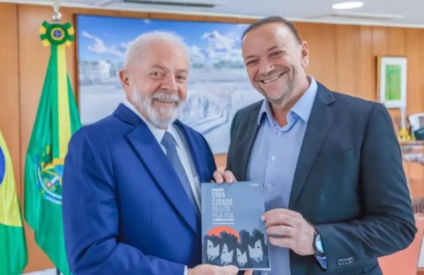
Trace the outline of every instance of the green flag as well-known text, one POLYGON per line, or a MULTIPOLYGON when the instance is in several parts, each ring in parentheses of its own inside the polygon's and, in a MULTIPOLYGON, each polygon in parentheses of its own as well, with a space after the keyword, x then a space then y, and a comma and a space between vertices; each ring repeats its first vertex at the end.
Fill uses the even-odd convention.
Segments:
POLYGON ((45 46, 50 46, 51 53, 45 77, 44 84, 31 137, 27 150, 25 168, 25 218, 35 233, 35 241, 60 271, 66 275, 70 274, 65 252, 64 241, 61 203, 62 193, 62 175, 64 160, 67 153, 68 142, 75 131, 80 128, 81 124, 72 88, 67 71, 65 47, 74 41, 74 29, 70 23, 63 24, 43 22, 40 31, 40 37, 45 46))
POLYGON ((25 234, 22 221, 21 212, 16 189, 16 184, 14 176, 14 172, 10 155, 5 141, 0 130, 0 274, 5 275, 18 275, 23 273, 23 271, 27 264, 27 250, 25 238, 25 234))

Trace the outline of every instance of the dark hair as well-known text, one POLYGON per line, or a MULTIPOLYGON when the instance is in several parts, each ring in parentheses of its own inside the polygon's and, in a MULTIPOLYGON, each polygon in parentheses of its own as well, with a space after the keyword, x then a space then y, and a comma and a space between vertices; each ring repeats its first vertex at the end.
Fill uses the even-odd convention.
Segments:
POLYGON ((253 30, 270 23, 281 23, 288 27, 290 31, 294 36, 298 43, 302 43, 299 35, 293 23, 279 16, 271 16, 259 20, 249 26, 244 32, 242 36, 241 40, 243 40, 246 34, 253 30))

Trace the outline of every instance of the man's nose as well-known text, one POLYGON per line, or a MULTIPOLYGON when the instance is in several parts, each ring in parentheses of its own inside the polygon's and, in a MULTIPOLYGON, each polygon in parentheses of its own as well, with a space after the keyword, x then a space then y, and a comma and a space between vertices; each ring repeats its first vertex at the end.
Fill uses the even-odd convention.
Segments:
POLYGON ((178 86, 174 75, 170 75, 165 78, 163 83, 162 84, 162 88, 173 92, 177 92, 178 88, 178 86))
POLYGON ((264 75, 268 74, 270 72, 274 69, 274 65, 266 60, 261 60, 259 64, 259 74, 264 75))

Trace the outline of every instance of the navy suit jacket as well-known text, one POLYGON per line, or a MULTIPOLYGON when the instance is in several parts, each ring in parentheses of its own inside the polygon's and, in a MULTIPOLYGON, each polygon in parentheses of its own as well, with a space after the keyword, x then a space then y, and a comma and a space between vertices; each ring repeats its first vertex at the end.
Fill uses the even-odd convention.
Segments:
MULTIPOLYGON (((299 212, 308 222, 312 223, 321 235, 327 260, 327 271, 323 270, 314 256, 300 256, 290 250, 291 275, 322 275, 326 274, 365 275, 382 275, 377 258, 391 254, 408 247, 415 237, 416 230, 410 196, 402 164, 402 156, 391 118, 387 110, 382 104, 361 99, 329 90, 319 82, 318 89, 302 145, 295 172, 289 204, 289 209, 299 212)), ((237 111, 232 123, 230 148, 228 152, 227 169, 233 172, 238 181, 248 180, 248 167, 254 142, 259 128, 257 121, 262 101, 237 111)))
MULTIPOLYGON (((112 115, 96 123, 83 127, 72 136, 66 158, 63 176, 63 216, 66 251, 71 270, 74 275, 133 275, 137 274, 150 275, 184 275, 184 266, 192 267, 201 263, 201 234, 200 221, 177 176, 159 145, 145 123, 132 111, 121 104, 112 115)), ((175 125, 183 132, 187 140, 200 182, 210 182, 216 169, 213 155, 203 136, 176 120, 175 125)))

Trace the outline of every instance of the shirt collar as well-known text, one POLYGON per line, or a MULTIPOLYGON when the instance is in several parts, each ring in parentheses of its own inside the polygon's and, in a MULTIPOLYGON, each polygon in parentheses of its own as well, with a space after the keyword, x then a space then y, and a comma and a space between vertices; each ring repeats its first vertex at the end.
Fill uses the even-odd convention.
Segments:
MULTIPOLYGON (((159 128, 153 124, 140 113, 127 99, 125 99, 124 104, 125 105, 132 110, 135 114, 139 116, 148 127, 159 144, 161 144, 163 138, 165 134, 166 130, 159 128)), ((173 128, 173 124, 168 127, 168 132, 170 132, 175 138, 175 133, 173 128)), ((179 146, 178 142, 177 141, 177 146, 179 146)))
MULTIPOLYGON (((310 83, 308 88, 306 91, 293 106, 288 115, 289 116, 293 116, 301 119, 305 122, 308 122, 312 108, 318 88, 317 82, 312 76, 308 76, 309 83, 310 83)), ((272 123, 274 120, 271 110, 270 105, 265 99, 259 112, 258 121, 259 126, 263 117, 265 114, 272 123)))

